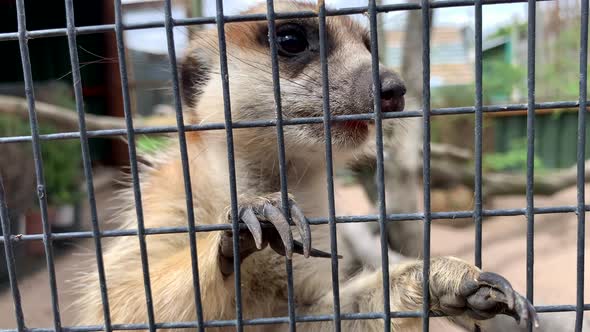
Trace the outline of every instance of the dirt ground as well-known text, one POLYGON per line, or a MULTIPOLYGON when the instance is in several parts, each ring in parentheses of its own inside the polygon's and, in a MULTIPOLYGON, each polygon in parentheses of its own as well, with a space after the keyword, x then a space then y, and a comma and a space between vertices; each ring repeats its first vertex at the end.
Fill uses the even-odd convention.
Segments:
MULTIPOLYGON (((535 305, 575 304, 576 278, 576 214, 545 214, 535 216, 535 289, 535 305)), ((487 218, 484 222, 483 243, 483 259, 484 269, 498 272, 510 280, 515 289, 524 294, 526 287, 526 220, 524 216, 487 218)), ((30 270, 26 275, 21 276, 19 283, 27 327, 53 327, 47 272, 42 258, 39 262, 19 267, 19 271, 30 270)), ((474 230, 472 226, 460 228, 448 226, 453 221, 443 221, 432 224, 432 255, 453 255, 472 262, 474 253, 474 230)), ((80 255, 73 254, 74 250, 61 250, 56 251, 56 270, 63 327, 72 324, 71 310, 63 310, 72 302, 73 296, 69 291, 72 285, 68 281, 77 271, 73 268, 81 260, 80 255)), ((352 215, 374 213, 373 209, 359 186, 345 186, 337 182, 336 197, 340 215, 352 215)), ((5 285, 0 288, 0 329, 16 327, 11 293, 5 285)), ((535 197, 536 207, 551 206, 576 205, 576 188, 569 188, 551 197, 535 197)), ((523 208, 527 205, 524 196, 496 198, 486 208, 523 208)), ((108 199, 113 195, 108 185, 105 189, 97 192, 99 217, 101 221, 108 217, 108 199)), ((459 331, 437 319, 432 325, 434 331, 459 331)), ((89 241, 70 243, 70 249, 88 248, 89 241)), ((112 173, 105 173, 97 181, 112 179, 112 173)), ((589 273, 586 273, 586 285, 590 280, 589 273)), ((570 325, 574 319, 569 319, 564 325, 570 325)), ((586 287, 585 295, 587 298, 590 290, 586 287)), ((89 220, 86 213, 85 221, 89 220)))

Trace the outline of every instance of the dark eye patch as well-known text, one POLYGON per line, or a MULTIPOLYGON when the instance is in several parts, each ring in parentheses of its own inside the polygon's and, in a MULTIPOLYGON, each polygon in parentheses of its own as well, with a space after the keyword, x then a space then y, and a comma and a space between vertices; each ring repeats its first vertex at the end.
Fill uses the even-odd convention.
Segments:
MULTIPOLYGON (((315 61, 319 61, 319 30, 317 18, 305 18, 301 19, 284 19, 276 21, 276 41, 283 44, 283 51, 279 46, 278 51, 279 62, 281 67, 281 73, 290 77, 296 77, 309 64, 315 61)), ((258 43, 270 51, 268 28, 268 22, 259 22, 258 43)), ((327 28, 327 37, 326 41, 328 50, 328 57, 335 46, 334 33, 332 25, 328 24, 327 28)))
POLYGON ((276 39, 279 55, 287 57, 293 57, 309 50, 309 43, 307 34, 304 28, 297 24, 283 24, 277 27, 276 39))
POLYGON ((362 41, 367 50, 370 52, 371 50, 370 36, 368 31, 364 31, 362 35, 362 41))

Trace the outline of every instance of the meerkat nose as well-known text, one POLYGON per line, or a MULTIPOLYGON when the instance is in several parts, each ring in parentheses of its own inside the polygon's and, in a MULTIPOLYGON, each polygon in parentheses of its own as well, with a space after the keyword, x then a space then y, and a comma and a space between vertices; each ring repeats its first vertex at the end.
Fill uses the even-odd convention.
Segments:
POLYGON ((405 104, 404 96, 406 92, 406 89, 403 83, 399 79, 395 79, 395 75, 387 75, 387 73, 381 77, 381 106, 382 112, 396 112, 403 111, 405 104))
MULTIPOLYGON (((382 66, 379 69, 380 90, 381 112, 398 112, 403 111, 405 104, 404 96, 406 93, 406 88, 402 80, 397 73, 382 66)), ((358 67, 354 73, 354 77, 352 81, 351 90, 352 96, 357 96, 367 108, 362 107, 357 111, 362 112, 366 111, 369 106, 371 111, 375 111, 373 107, 375 94, 374 91, 372 66, 368 63, 358 67)))

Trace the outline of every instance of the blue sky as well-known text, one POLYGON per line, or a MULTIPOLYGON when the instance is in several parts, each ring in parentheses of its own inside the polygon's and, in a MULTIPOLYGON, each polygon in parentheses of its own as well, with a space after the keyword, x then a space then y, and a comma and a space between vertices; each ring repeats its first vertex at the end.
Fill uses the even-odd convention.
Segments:
MULTIPOLYGON (((526 20, 527 5, 522 3, 514 4, 486 5, 483 9, 483 23, 484 35, 492 32, 516 19, 521 20, 526 20)), ((166 53, 166 41, 163 29, 147 29, 145 30, 135 30, 126 32, 126 42, 130 48, 157 53, 166 53)), ((473 15, 473 7, 457 7, 453 8, 436 9, 434 25, 468 25, 473 26, 474 22, 473 15)), ((224 0, 224 10, 227 15, 237 14, 244 9, 261 1, 249 0, 224 0)), ((157 9, 133 14, 125 16, 126 23, 163 19, 163 11, 157 9)), ((336 8, 360 6, 366 5, 367 0, 326 0, 327 5, 336 8)), ((386 27, 397 27, 403 22, 403 12, 386 13, 384 20, 386 27)), ((175 41, 179 52, 183 48, 186 42, 186 28, 178 26, 175 30, 175 41)), ((205 16, 211 16, 215 15, 215 0, 203 0, 205 16)), ((175 9, 173 16, 177 18, 184 17, 184 11, 175 9)), ((406 1, 392 0, 385 0, 384 3, 400 3, 406 1)))

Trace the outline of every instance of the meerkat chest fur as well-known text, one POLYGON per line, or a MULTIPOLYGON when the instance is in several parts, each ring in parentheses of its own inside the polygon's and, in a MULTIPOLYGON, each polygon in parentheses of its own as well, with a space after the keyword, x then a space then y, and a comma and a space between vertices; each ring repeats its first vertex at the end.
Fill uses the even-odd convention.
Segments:
MULTIPOLYGON (((236 178, 236 188, 238 195, 262 195, 281 191, 281 168, 278 158, 278 148, 275 142, 264 147, 255 144, 234 144, 234 163, 236 178)), ((284 163, 283 171, 287 181, 286 185, 289 193, 296 197, 297 202, 305 208, 305 212, 311 216, 325 216, 327 203, 325 156, 320 153, 309 153, 304 157, 297 154, 288 155, 284 163)), ((219 189, 218 192, 223 193, 225 204, 230 198, 230 190, 227 146, 223 144, 218 145, 213 142, 224 140, 206 135, 205 145, 192 153, 199 156, 192 161, 192 172, 206 177, 205 181, 200 181, 196 185, 219 189), (205 167, 213 171, 203 174, 202 169, 205 167)), ((236 139, 243 140, 243 133, 236 133, 236 139)), ((276 135, 273 128, 271 135, 276 135)), ((215 136, 220 136, 217 132, 215 136)))
MULTIPOLYGON (((312 217, 325 216, 327 203, 327 186, 325 156, 322 151, 307 151, 303 154, 290 151, 291 145, 286 143, 286 159, 283 166, 283 171, 287 181, 286 186, 289 193, 295 197, 296 201, 300 204, 307 216, 312 217)), ((278 146, 275 145, 271 152, 263 151, 263 155, 259 155, 257 160, 242 161, 245 167, 241 167, 240 172, 245 183, 241 183, 242 189, 246 192, 248 187, 258 189, 262 193, 281 192, 281 173, 278 155, 278 146)))

